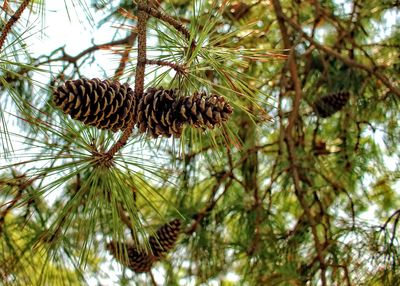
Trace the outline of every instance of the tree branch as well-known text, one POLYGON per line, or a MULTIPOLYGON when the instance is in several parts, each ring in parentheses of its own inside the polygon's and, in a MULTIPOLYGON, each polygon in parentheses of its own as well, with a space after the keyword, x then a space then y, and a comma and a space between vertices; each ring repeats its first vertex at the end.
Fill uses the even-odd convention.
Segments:
POLYGON ((117 80, 121 77, 125 69, 127 63, 129 59, 129 55, 131 51, 133 45, 137 37, 137 33, 133 31, 131 31, 130 36, 129 34, 128 39, 126 45, 127 45, 124 50, 121 57, 119 65, 115 72, 114 78, 117 80))
MULTIPOLYGON (((139 10, 138 13, 138 21, 137 25, 138 37, 138 57, 136 69, 135 82, 134 96, 137 98, 142 98, 144 91, 144 83, 146 60, 146 28, 148 16, 146 12, 139 10)), ((116 153, 126 144, 129 138, 133 131, 133 128, 136 122, 136 118, 131 118, 131 120, 121 137, 111 148, 105 155, 110 161, 116 153)), ((147 1, 143 0, 139 0, 139 5, 146 5, 147 1)))
POLYGON ((301 186, 299 173, 297 165, 297 161, 294 141, 292 135, 293 128, 297 120, 301 97, 301 86, 297 70, 294 47, 290 41, 284 21, 285 17, 279 0, 273 0, 273 4, 282 36, 285 49, 290 49, 290 53, 288 61, 289 69, 294 84, 295 96, 291 113, 289 118, 289 122, 285 130, 285 139, 288 150, 289 159, 296 195, 306 215, 309 222, 313 236, 321 271, 321 281, 323 286, 327 286, 326 275, 326 266, 323 251, 323 247, 320 241, 316 227, 316 223, 312 215, 309 207, 304 197, 304 190, 302 190, 301 186))
POLYGON ((342 55, 329 47, 325 46, 321 44, 315 40, 302 30, 301 26, 296 22, 282 13, 278 16, 286 22, 303 36, 307 40, 312 44, 318 49, 323 51, 328 54, 340 60, 349 66, 355 67, 363 70, 375 76, 395 94, 400 97, 400 88, 393 86, 389 79, 385 76, 378 72, 378 68, 375 66, 371 67, 358 62, 342 55))
POLYGON ((27 7, 30 1, 31 0, 24 0, 20 6, 17 10, 14 15, 13 14, 4 27, 1 33, 0 40, 0 52, 2 51, 5 40, 11 29, 14 24, 18 21, 26 7, 27 7))
POLYGON ((160 60, 151 60, 147 59, 146 62, 146 64, 151 65, 165 66, 169 67, 173 69, 179 74, 187 74, 187 70, 185 67, 178 64, 166 61, 160 60))
POLYGON ((191 37, 189 30, 178 21, 170 16, 166 14, 159 11, 159 10, 152 8, 147 5, 140 2, 139 1, 138 7, 139 11, 143 11, 150 15, 163 21, 169 24, 175 28, 176 30, 180 32, 190 41, 191 37))
POLYGON ((65 52, 64 48, 59 48, 59 50, 61 50, 63 55, 57 58, 49 59, 41 62, 37 62, 34 66, 39 66, 58 61, 65 61, 71 63, 75 63, 81 58, 86 55, 96 51, 99 50, 108 48, 114 46, 129 44, 130 40, 131 40, 132 34, 136 34, 137 33, 133 32, 128 36, 122 39, 109 42, 97 45, 94 45, 82 51, 78 54, 74 56, 69 55, 65 52))

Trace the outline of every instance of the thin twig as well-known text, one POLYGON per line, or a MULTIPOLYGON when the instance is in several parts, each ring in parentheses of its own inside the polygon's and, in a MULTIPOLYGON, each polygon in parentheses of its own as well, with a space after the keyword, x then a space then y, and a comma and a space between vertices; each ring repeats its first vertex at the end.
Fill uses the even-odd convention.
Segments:
POLYGON ((133 31, 132 31, 128 37, 127 40, 126 46, 121 56, 120 62, 118 67, 115 72, 114 79, 117 80, 121 77, 125 69, 127 63, 129 59, 129 55, 131 51, 133 45, 137 37, 137 33, 133 31))
POLYGON ((6 38, 10 31, 13 25, 18 21, 26 7, 27 7, 30 1, 31 0, 24 0, 13 16, 10 18, 4 27, 1 33, 0 40, 0 50, 1 52, 6 38))
POLYGON ((187 68, 184 67, 184 66, 174 63, 166 61, 160 60, 151 60, 147 59, 146 62, 146 64, 151 65, 166 66, 171 68, 175 70, 177 73, 182 74, 187 74, 187 68))
POLYGON ((155 280, 154 276, 151 270, 148 272, 152 283, 152 286, 157 286, 157 284, 155 280))
MULTIPOLYGON (((131 35, 128 36, 122 39, 109 42, 97 45, 96 44, 82 51, 78 54, 74 56, 69 55, 65 52, 63 47, 62 47, 57 50, 61 50, 62 54, 62 56, 55 58, 50 58, 41 62, 39 60, 35 65, 36 67, 39 66, 58 61, 65 61, 71 63, 75 63, 81 58, 86 55, 101 49, 106 49, 113 46, 128 44, 131 38, 131 35)), ((133 34, 135 34, 134 31, 133 34)))
POLYGON ((378 72, 377 66, 368 66, 364 64, 358 62, 352 59, 342 55, 338 52, 328 47, 321 44, 308 35, 306 32, 304 32, 300 25, 296 22, 282 13, 280 16, 286 22, 302 35, 302 36, 312 44, 319 50, 321 50, 330 55, 340 60, 346 64, 346 65, 355 67, 363 70, 369 73, 374 75, 395 94, 400 97, 400 89, 394 86, 388 78, 382 74, 378 72))
POLYGON ((0 233, 1 233, 5 219, 7 215, 15 206, 21 199, 23 194, 22 194, 25 189, 31 185, 34 181, 40 177, 40 175, 36 176, 35 177, 28 180, 27 180, 25 175, 21 175, 21 176, 14 177, 17 181, 15 185, 18 189, 18 191, 14 198, 14 199, 7 203, 8 204, 6 208, 1 212, 0 213, 0 233))
POLYGON ((195 215, 195 220, 192 224, 185 232, 185 234, 190 235, 196 231, 197 227, 202 221, 214 208, 217 204, 221 197, 222 198, 225 194, 227 190, 228 190, 232 183, 232 179, 230 178, 233 174, 230 172, 225 172, 220 176, 219 176, 218 180, 215 185, 214 185, 207 205, 200 211, 195 215), (215 197, 216 194, 219 188, 222 185, 223 181, 227 178, 229 178, 229 180, 225 185, 223 192, 216 198, 215 197))
POLYGON ((175 28, 176 30, 180 32, 190 41, 191 37, 189 30, 180 22, 168 15, 160 11, 150 7, 140 2, 138 6, 139 11, 143 11, 150 15, 163 21, 169 24, 175 28))

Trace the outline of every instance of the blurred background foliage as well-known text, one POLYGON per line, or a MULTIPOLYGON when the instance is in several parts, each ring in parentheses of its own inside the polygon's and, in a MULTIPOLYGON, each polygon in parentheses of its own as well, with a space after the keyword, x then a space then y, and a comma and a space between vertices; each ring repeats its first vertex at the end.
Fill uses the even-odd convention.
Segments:
MULTIPOLYGON (((110 168, 98 168, 92 154, 108 149, 121 135, 85 126, 71 119, 55 108, 52 102, 53 89, 66 80, 93 76, 119 80, 133 85, 137 59, 136 2, 131 0, 113 1, 65 0, 60 13, 81 15, 80 23, 96 30, 112 27, 114 31, 104 43, 93 38, 92 45, 70 55, 62 42, 53 52, 34 57, 26 43, 28 38, 40 41, 39 33, 31 33, 35 16, 44 22, 47 1, 31 1, 19 22, 12 28, 0 53, 0 140, 2 157, 0 171, 0 280, 5 285, 375 285, 400 285, 398 223, 400 219, 399 166, 400 117, 399 56, 400 37, 398 1, 338 1, 262 0, 223 1, 151 0, 149 4, 178 20, 190 31, 191 39, 187 39, 167 24, 155 18, 149 18, 147 58, 167 61, 184 66, 188 73, 180 74, 168 67, 147 66, 145 87, 179 88, 186 95, 200 91, 225 96, 235 110, 228 123, 214 130, 200 131, 187 127, 181 139, 151 139, 135 132, 110 168), (140 242, 148 246, 148 238, 161 225, 176 218, 182 221, 182 230, 174 249, 148 273, 138 274, 117 263, 104 246, 111 240, 140 242), (327 117, 318 116, 315 107, 326 95, 347 92, 351 95, 342 109, 327 117), (99 60, 105 52, 109 62, 99 60)), ((22 1, 8 0, 1 5, 2 30, 22 1)))

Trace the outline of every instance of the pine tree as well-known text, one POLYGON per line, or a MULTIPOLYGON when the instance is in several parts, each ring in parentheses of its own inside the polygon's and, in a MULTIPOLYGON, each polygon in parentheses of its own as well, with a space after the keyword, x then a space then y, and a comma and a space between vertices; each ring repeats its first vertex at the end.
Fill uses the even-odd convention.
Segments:
POLYGON ((0 285, 209 285, 400 285, 398 226, 400 220, 399 167, 399 28, 394 19, 399 16, 397 1, 327 1, 249 0, 233 1, 173 0, 67 1, 57 15, 69 15, 71 21, 94 31, 92 44, 73 55, 67 43, 57 43, 60 48, 36 56, 31 45, 43 40, 48 27, 58 23, 40 22, 54 11, 47 10, 47 1, 6 1, 2 4, 0 46, 0 285), (43 26, 43 34, 32 32, 38 21, 43 26))

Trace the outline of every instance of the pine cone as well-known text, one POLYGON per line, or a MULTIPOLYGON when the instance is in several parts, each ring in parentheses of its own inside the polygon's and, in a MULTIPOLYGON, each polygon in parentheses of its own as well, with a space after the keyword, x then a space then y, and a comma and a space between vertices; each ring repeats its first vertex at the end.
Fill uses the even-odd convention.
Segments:
POLYGON ((141 273, 150 271, 154 261, 154 257, 150 254, 142 252, 136 248, 134 244, 130 243, 126 243, 116 242, 113 241, 107 244, 107 248, 116 259, 118 261, 122 264, 128 267, 132 270, 137 273, 141 273), (124 258, 124 249, 126 247, 127 259, 124 258))
POLYGON ((343 108, 346 104, 350 96, 350 92, 340 92, 336 93, 324 96, 318 99, 314 102, 314 108, 317 115, 323 118, 326 118, 332 115, 343 108))
POLYGON ((176 97, 177 90, 165 90, 162 88, 149 88, 139 102, 137 112, 138 116, 137 125, 141 133, 146 133, 155 138, 160 136, 169 137, 172 135, 176 137, 180 137, 183 129, 183 123, 175 114, 173 107, 176 97))
POLYGON ((98 128, 110 130, 114 132, 126 129, 131 119, 134 120, 133 115, 135 108, 137 99, 135 98, 134 93, 127 83, 122 85, 117 81, 102 80, 95 78, 90 80, 86 79, 69 80, 55 90, 53 100, 56 106, 63 110, 64 113, 68 114, 74 119, 81 121, 86 125, 94 126, 98 128))
POLYGON ((177 98, 177 90, 165 90, 162 88, 149 88, 140 100, 138 104, 138 116, 137 125, 141 133, 147 133, 155 138, 159 136, 170 137, 171 135, 177 137, 181 136, 184 124, 188 124, 201 128, 206 127, 211 128, 227 120, 232 112, 232 107, 226 102, 224 98, 215 95, 209 96, 197 93, 191 96, 177 98))
POLYGON ((177 218, 159 228, 154 236, 150 236, 149 241, 150 246, 152 250, 153 254, 156 258, 160 258, 166 253, 173 248, 174 244, 176 241, 179 235, 181 223, 177 218))
POLYGON ((224 97, 215 95, 208 96, 204 93, 200 94, 196 92, 194 95, 187 97, 180 98, 177 102, 175 108, 179 114, 180 120, 195 127, 200 128, 207 127, 211 129, 225 121, 227 121, 231 114, 233 110, 231 106, 225 101, 224 97))

